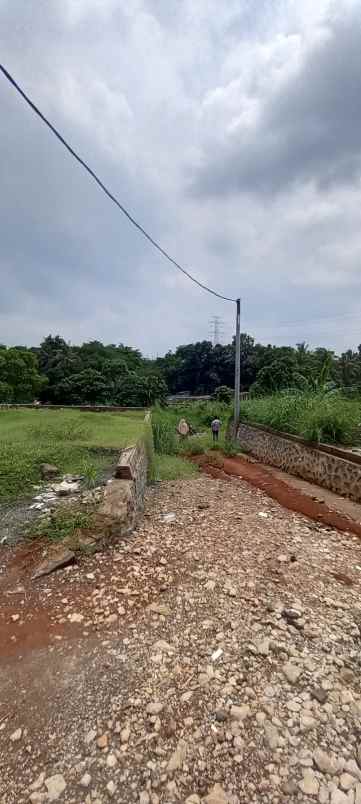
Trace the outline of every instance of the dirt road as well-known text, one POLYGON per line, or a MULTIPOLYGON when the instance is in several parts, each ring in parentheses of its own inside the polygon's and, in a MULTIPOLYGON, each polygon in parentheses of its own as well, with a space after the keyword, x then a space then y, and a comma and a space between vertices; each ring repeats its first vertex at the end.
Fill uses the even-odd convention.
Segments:
POLYGON ((14 561, 8 552, 2 562, 0 632, 2 657, 0 667, 0 801, 4 804, 57 801, 69 804, 104 804, 109 801, 148 804, 175 802, 221 804, 243 802, 319 802, 323 804, 361 804, 360 580, 361 576, 361 543, 358 537, 341 534, 284 509, 264 493, 238 479, 221 480, 203 477, 196 480, 165 484, 149 491, 144 519, 137 532, 126 542, 34 584, 30 579, 32 566, 25 552, 14 561))

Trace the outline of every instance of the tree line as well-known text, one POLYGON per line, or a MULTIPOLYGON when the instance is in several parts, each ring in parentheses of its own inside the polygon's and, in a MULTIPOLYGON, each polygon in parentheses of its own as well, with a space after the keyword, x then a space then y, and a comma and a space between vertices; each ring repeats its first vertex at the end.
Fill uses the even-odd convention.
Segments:
MULTIPOLYGON (((162 357, 152 360, 143 357, 140 351, 132 347, 91 341, 78 346, 69 344, 59 335, 49 335, 36 347, 17 346, 8 348, 0 344, 0 402, 7 403, 31 402, 36 398, 53 404, 114 404, 128 406, 146 406, 158 401, 163 402, 168 394, 186 392, 192 395, 213 394, 220 388, 233 388, 234 381, 235 343, 214 346, 207 341, 179 346, 162 357)), ((257 394, 274 392, 287 388, 314 390, 327 384, 361 392, 361 344, 356 351, 350 349, 339 356, 324 348, 309 349, 305 342, 294 347, 257 344, 250 335, 243 333, 241 337, 241 389, 257 394)))

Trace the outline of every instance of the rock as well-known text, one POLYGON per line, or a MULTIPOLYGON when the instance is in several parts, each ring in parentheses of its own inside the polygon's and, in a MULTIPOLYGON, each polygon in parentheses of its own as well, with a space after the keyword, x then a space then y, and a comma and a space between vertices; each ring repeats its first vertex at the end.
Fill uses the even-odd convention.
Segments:
POLYGON ((282 617, 283 617, 288 621, 293 621, 301 617, 301 611, 297 609, 290 607, 289 608, 285 607, 282 611, 282 617))
POLYGON ((305 795, 314 796, 318 795, 319 789, 319 783, 313 771, 307 768, 304 772, 303 779, 299 783, 299 787, 305 795))
POLYGON ((353 776, 360 781, 361 781, 361 771, 356 762, 354 759, 352 759, 347 761, 344 767, 345 771, 353 776))
POLYGON ((57 466, 52 464, 46 463, 42 463, 40 466, 40 474, 43 480, 49 480, 53 479, 59 475, 59 470, 57 466))
POLYGON ((153 650, 162 653, 164 652, 170 654, 174 653, 174 649, 170 644, 163 640, 158 640, 153 646, 153 650))
POLYGON ((336 789, 331 792, 330 804, 350 804, 350 800, 347 795, 340 790, 336 789))
POLYGON ((149 605, 148 610, 154 613, 161 615, 166 616, 171 614, 171 611, 167 605, 153 603, 149 605))
POLYGON ((314 688, 310 690, 311 697, 317 700, 320 704, 324 704, 326 702, 328 695, 327 691, 325 690, 321 687, 314 687, 314 688))
POLYGON ((361 784, 359 783, 357 783, 355 789, 355 804, 361 804, 361 784))
POLYGON ((111 768, 113 768, 117 766, 118 762, 117 758, 114 753, 110 753, 107 755, 106 762, 107 766, 111 768))
POLYGON ((120 733, 120 740, 122 744, 128 743, 129 741, 131 731, 130 733, 130 727, 125 727, 120 733))
POLYGON ((279 745, 279 736, 277 728, 269 721, 265 721, 264 725, 265 737, 266 742, 268 746, 271 750, 275 750, 279 745))
POLYGON ((201 804, 201 801, 200 797, 196 794, 192 794, 185 800, 185 804, 201 804))
POLYGON ((80 492, 80 486, 79 482, 75 481, 69 481, 63 480, 60 484, 54 485, 53 488, 57 495, 61 497, 69 496, 76 493, 80 492))
POLYGON ((284 563, 288 561, 288 556, 285 554, 280 554, 277 558, 277 559, 279 563, 284 563))
POLYGON ((282 671, 284 675, 290 684, 295 684, 302 672, 302 669, 291 663, 287 663, 283 668, 282 671))
POLYGON ((92 729, 88 731, 85 737, 85 742, 88 746, 96 737, 97 733, 95 729, 92 729))
POLYGON ((115 613, 113 613, 107 617, 105 621, 108 624, 112 624, 116 622, 118 618, 118 615, 115 613))
POLYGON ((87 788, 90 786, 91 782, 91 777, 89 773, 85 773, 81 779, 80 780, 80 785, 85 788, 87 788))
POLYGON ((12 616, 11 614, 11 619, 14 623, 15 622, 19 621, 20 617, 20 615, 18 614, 13 614, 12 616))
POLYGON ((187 743, 182 739, 180 739, 177 746, 170 758, 167 767, 167 772, 173 772, 182 768, 184 760, 185 760, 187 751, 187 743))
POLYGON ((157 715, 161 713, 164 708, 164 704, 163 704, 159 702, 152 702, 147 705, 146 710, 147 714, 150 715, 157 715))
POLYGON ((229 799, 224 790, 220 784, 215 784, 213 788, 209 791, 208 795, 204 799, 205 804, 228 804, 229 799))
POLYGON ((150 804, 150 797, 147 791, 145 790, 141 792, 139 798, 139 804, 150 804))
POLYGON ((30 791, 35 791, 40 790, 44 783, 46 774, 44 773, 46 772, 42 772, 37 778, 29 787, 30 791))
POLYGON ((50 574, 67 566, 75 562, 75 553, 70 550, 63 550, 60 555, 53 559, 47 560, 40 565, 33 576, 32 575, 32 580, 35 580, 50 574))
POLYGON ((83 621, 84 617, 85 616, 80 613, 75 612, 75 613, 70 614, 69 613, 68 618, 71 623, 80 623, 83 621))
POLYGON ((107 747, 108 745, 108 736, 105 732, 104 734, 100 736, 97 740, 97 745, 99 749, 103 749, 107 747))
POLYGON ((340 779, 340 787, 345 791, 347 791, 354 787, 356 783, 356 779, 353 776, 346 772, 345 772, 341 774, 340 779))
POLYGON ((228 586, 228 585, 224 587, 224 593, 231 597, 236 597, 237 593, 236 589, 232 586, 228 586))
POLYGON ((336 758, 317 747, 313 754, 313 759, 314 763, 318 770, 325 774, 329 774, 332 776, 336 774, 338 770, 338 764, 336 758))
POLYGON ((172 512, 164 514, 163 514, 162 518, 162 522, 166 523, 170 523, 175 521, 176 519, 176 514, 172 512))
POLYGON ((111 781, 106 785, 106 789, 109 797, 113 797, 116 791, 116 786, 114 782, 112 781, 111 781))
POLYGON ((266 638, 260 641, 254 642, 257 652, 260 655, 266 656, 269 654, 270 646, 270 639, 266 638))
POLYGON ((320 787, 318 800, 320 804, 328 804, 329 802, 329 789, 325 785, 321 785, 320 787))
POLYGON ((48 797, 47 793, 33 792, 29 797, 29 801, 33 804, 44 804, 44 802, 48 801, 48 797))
POLYGON ((212 580, 209 580, 205 585, 204 589, 205 588, 208 591, 214 591, 214 590, 216 586, 216 581, 212 580))
POLYGON ((300 718, 300 730, 302 734, 304 734, 312 730, 317 726, 317 722, 313 717, 306 715, 302 714, 300 718))
POLYGON ((251 710, 249 705, 244 705, 240 706, 232 705, 230 713, 232 719, 238 721, 242 721, 251 716, 251 710))
POLYGON ((14 743, 20 741, 22 736, 22 730, 23 729, 19 728, 17 730, 13 732, 13 733, 10 737, 10 741, 14 743))
POLYGON ((219 708, 221 709, 217 709, 215 713, 215 717, 218 722, 225 722, 228 718, 228 713, 225 709, 219 708))
POLYGON ((48 801, 55 801, 59 799, 62 794, 65 790, 67 786, 63 776, 60 774, 56 774, 51 777, 45 779, 45 785, 48 791, 48 795, 47 797, 48 801))

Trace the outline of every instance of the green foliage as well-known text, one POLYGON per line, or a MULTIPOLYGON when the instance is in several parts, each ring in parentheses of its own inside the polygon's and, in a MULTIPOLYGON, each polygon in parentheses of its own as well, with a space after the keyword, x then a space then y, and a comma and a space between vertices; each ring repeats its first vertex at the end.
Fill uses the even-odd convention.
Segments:
POLYGON ((163 481, 166 480, 175 480, 191 478, 196 476, 199 471, 197 465, 185 460, 178 456, 170 455, 156 455, 155 462, 155 470, 156 478, 163 481))
POLYGON ((40 518, 33 526, 30 530, 29 537, 33 539, 36 538, 46 538, 52 542, 62 541, 64 538, 74 536, 79 529, 90 527, 92 520, 91 514, 87 511, 71 508, 67 506, 57 508, 49 516, 40 518))
POLYGON ((38 362, 36 356, 30 351, 25 348, 16 347, 7 349, 1 349, 0 354, 0 401, 16 403, 27 402, 33 401, 34 399, 47 384, 46 378, 41 376, 38 369, 38 362))
POLYGON ((153 433, 152 424, 148 414, 144 421, 143 430, 143 441, 145 448, 147 456, 148 462, 148 482, 154 481, 155 477, 155 451, 153 433))
POLYGON ((229 405, 234 394, 233 389, 223 385, 216 388, 213 394, 213 398, 218 402, 224 403, 229 405))
POLYGON ((355 399, 350 399, 338 393, 328 395, 311 393, 301 394, 280 393, 275 395, 250 400, 241 404, 241 420, 262 424, 280 432, 288 432, 302 437, 309 441, 335 443, 347 445, 358 445, 361 441, 361 396, 355 399))
POLYGON ((152 424, 155 453, 172 455, 177 453, 178 449, 177 437, 173 423, 166 418, 163 419, 160 415, 155 412, 152 418, 152 424))
POLYGON ((0 502, 20 496, 25 496, 31 492, 33 484, 40 483, 40 465, 45 462, 57 465, 61 473, 82 473, 84 462, 95 465, 98 475, 117 457, 120 448, 136 441, 143 428, 143 413, 136 414, 110 413, 94 413, 73 411, 23 410, 2 410, 0 414, 0 502))

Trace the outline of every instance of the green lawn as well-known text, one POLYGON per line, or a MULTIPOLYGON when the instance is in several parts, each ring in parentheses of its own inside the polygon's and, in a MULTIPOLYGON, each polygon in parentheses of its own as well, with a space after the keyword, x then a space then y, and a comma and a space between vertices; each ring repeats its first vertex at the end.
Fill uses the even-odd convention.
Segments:
POLYGON ((52 463, 58 466, 61 473, 81 473, 96 476, 115 459, 115 453, 123 447, 136 441, 142 431, 144 412, 124 413, 98 413, 63 410, 52 411, 46 410, 0 410, 0 501, 4 502, 31 493, 33 485, 40 481, 40 463, 52 463))
POLYGON ((178 456, 174 455, 157 455, 155 457, 155 478, 159 480, 175 480, 194 477, 198 474, 199 470, 197 465, 185 460, 178 456))

